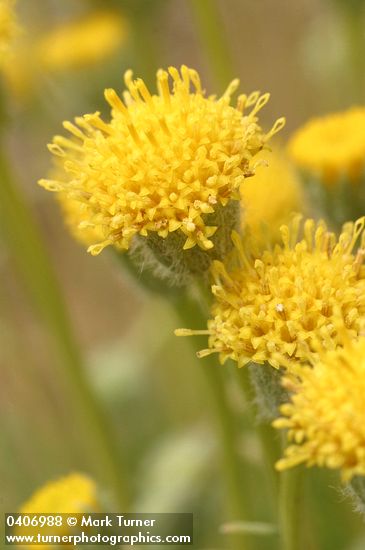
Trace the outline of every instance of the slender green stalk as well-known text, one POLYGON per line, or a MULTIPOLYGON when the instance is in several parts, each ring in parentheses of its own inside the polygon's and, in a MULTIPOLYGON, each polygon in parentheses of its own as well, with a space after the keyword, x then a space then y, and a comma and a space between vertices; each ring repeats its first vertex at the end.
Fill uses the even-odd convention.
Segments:
POLYGON ((148 87, 154 89, 156 85, 156 72, 160 64, 160 56, 159 47, 160 41, 156 35, 155 29, 158 28, 158 21, 165 2, 160 0, 131 0, 125 6, 120 3, 124 14, 127 15, 131 28, 130 39, 132 48, 134 69, 137 76, 142 76, 148 87))
POLYGON ((199 37, 200 37, 208 55, 210 63, 214 71, 216 79, 220 85, 226 87, 230 81, 234 78, 234 71, 232 59, 232 54, 226 39, 224 27, 217 3, 217 0, 190 0, 190 4, 197 29, 199 37))
POLYGON ((124 508, 128 505, 128 495, 125 481, 121 478, 122 465, 105 415, 87 380, 79 352, 71 331, 67 315, 56 277, 51 265, 38 228, 13 180, 5 155, 0 155, 0 224, 13 258, 35 306, 41 314, 52 337, 59 359, 70 382, 74 402, 78 407, 78 412, 88 426, 96 464, 100 467, 100 475, 112 486, 118 496, 120 506, 124 508))
POLYGON ((351 78, 350 87, 347 91, 348 100, 362 103, 365 89, 365 66, 364 55, 365 39, 363 27, 363 22, 365 11, 365 3, 361 0, 335 0, 334 3, 342 19, 343 29, 345 34, 347 53, 347 59, 345 64, 344 71, 349 69, 351 78))
MULTIPOLYGON (((202 360, 202 368, 208 384, 212 398, 213 405, 215 409, 223 456, 224 472, 230 504, 230 512, 232 519, 247 520, 248 516, 248 505, 243 484, 243 470, 237 447, 237 429, 236 420, 228 401, 225 386, 224 374, 212 355, 202 360)), ((201 304, 188 298, 184 293, 175 303, 175 310, 186 327, 202 327, 206 325, 207 316, 204 311, 205 299, 203 295, 201 304)), ((249 550, 249 539, 242 540, 242 536, 237 536, 234 543, 239 550, 249 550)))
POLYGON ((365 68, 364 53, 365 42, 364 37, 364 27, 363 22, 364 10, 361 5, 362 9, 344 10, 344 21, 347 40, 349 64, 351 69, 354 99, 356 101, 362 102, 365 86, 365 79, 364 72, 365 68))
POLYGON ((296 468, 283 471, 280 475, 279 502, 280 532, 281 530, 281 546, 282 550, 299 550, 300 546, 300 538, 299 527, 302 515, 301 512, 301 468, 296 468))
MULTIPOLYGON (((261 447, 262 455, 268 478, 271 482, 274 495, 277 495, 278 485, 278 475, 274 467, 275 462, 279 459, 279 446, 275 437, 275 433, 272 427, 268 424, 260 421, 256 422, 256 417, 255 410, 250 409, 252 422, 256 427, 256 431, 261 447)), ((237 375, 237 379, 245 400, 247 403, 252 403, 253 389, 249 377, 248 369, 239 369, 237 375)))

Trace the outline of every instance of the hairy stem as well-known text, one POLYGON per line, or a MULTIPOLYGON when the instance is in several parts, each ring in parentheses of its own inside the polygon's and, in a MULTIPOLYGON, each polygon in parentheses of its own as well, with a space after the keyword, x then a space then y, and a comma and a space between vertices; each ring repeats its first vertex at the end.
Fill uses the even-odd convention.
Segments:
POLYGON ((252 405, 250 408, 252 424, 256 426, 256 433, 259 440, 263 459, 268 478, 271 482, 273 495, 276 499, 278 488, 278 475, 274 467, 276 461, 278 460, 280 451, 275 432, 269 423, 257 419, 258 413, 256 404, 252 402, 253 400, 253 389, 250 380, 249 373, 247 368, 239 369, 237 375, 238 382, 244 397, 245 401, 252 405))

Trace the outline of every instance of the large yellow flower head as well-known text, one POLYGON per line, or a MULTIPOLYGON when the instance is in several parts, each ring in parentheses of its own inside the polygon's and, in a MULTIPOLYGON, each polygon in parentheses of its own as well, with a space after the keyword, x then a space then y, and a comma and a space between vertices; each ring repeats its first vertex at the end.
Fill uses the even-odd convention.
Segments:
MULTIPOLYGON (((213 269, 214 282, 212 289, 215 298, 207 331, 199 331, 209 335, 209 349, 201 351, 201 356, 215 352, 219 353, 221 363, 230 358, 242 366, 249 362, 270 364, 274 367, 286 366, 304 361, 311 353, 316 354, 315 342, 319 341, 324 348, 333 349, 341 343, 338 326, 350 337, 356 337, 365 326, 365 268, 363 264, 365 239, 364 226, 365 218, 345 225, 339 239, 329 232, 324 222, 315 223, 308 218, 303 225, 303 237, 299 239, 300 218, 296 217, 291 226, 282 226, 282 243, 271 250, 255 251, 248 246, 244 249, 239 236, 234 236, 238 253, 238 265, 226 266, 220 262, 215 262, 213 269), (358 239, 362 247, 356 252, 355 248, 358 239)), ((197 331, 177 330, 178 335, 196 334, 197 331)))
POLYGON ((83 203, 85 216, 79 227, 93 226, 103 236, 89 247, 91 254, 98 254, 104 247, 115 244, 124 249, 128 249, 134 236, 148 237, 154 235, 164 239, 173 232, 181 237, 181 248, 188 249, 197 245, 205 251, 215 246, 211 238, 218 228, 213 216, 232 200, 238 201, 240 186, 245 178, 253 174, 253 159, 271 136, 283 126, 285 120, 279 119, 269 133, 264 134, 257 122, 257 113, 269 99, 269 95, 255 93, 250 96, 239 95, 236 106, 230 106, 231 96, 239 84, 238 79, 232 82, 223 96, 218 99, 214 96, 207 97, 202 89, 200 79, 196 71, 183 66, 180 71, 171 67, 168 72, 159 69, 157 76, 158 95, 152 95, 141 79, 133 80, 131 70, 125 73, 125 82, 128 90, 123 93, 123 101, 112 88, 105 91, 105 96, 112 109, 110 121, 105 123, 98 113, 76 118, 76 125, 65 121, 64 126, 70 133, 70 138, 56 136, 49 148, 61 160, 64 175, 58 180, 41 180, 40 184, 49 190, 63 193, 68 197, 83 203), (253 107, 248 114, 243 113, 246 107, 253 107), (168 78, 172 78, 172 91, 168 78))
MULTIPOLYGON (((254 178, 246 179, 241 187, 241 199, 242 209, 241 226, 244 234, 247 228, 258 238, 263 238, 262 242, 267 241, 274 242, 280 239, 280 226, 289 221, 291 213, 301 211, 305 202, 300 184, 293 167, 282 151, 274 149, 267 158, 268 165, 258 166, 254 178)), ((261 152, 257 159, 265 158, 261 152)))
POLYGON ((308 122, 294 134, 289 143, 288 150, 294 162, 302 169, 316 176, 329 185, 341 179, 346 179, 355 182, 363 175, 365 166, 365 108, 352 108, 346 111, 313 119, 308 122))
POLYGON ((303 367, 300 371, 300 380, 293 384, 293 380, 285 379, 285 384, 293 393, 290 403, 280 406, 282 417, 274 421, 275 428, 288 428, 288 440, 292 443, 285 451, 285 456, 276 465, 277 469, 282 470, 304 462, 308 466, 315 466, 340 469, 343 481, 348 481, 355 475, 365 475, 365 434, 364 411, 365 379, 365 340, 361 338, 357 341, 349 342, 342 348, 321 353, 320 358, 313 366, 303 367))

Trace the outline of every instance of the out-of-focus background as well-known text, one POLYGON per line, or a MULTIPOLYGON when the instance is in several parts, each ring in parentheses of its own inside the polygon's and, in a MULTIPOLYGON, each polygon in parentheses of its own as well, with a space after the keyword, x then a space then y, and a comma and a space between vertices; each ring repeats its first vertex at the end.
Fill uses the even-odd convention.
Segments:
MULTIPOLYGON (((199 70, 208 93, 223 92, 223 80, 239 76, 242 91, 270 91, 272 99, 261 114, 261 122, 268 129, 279 116, 287 117, 287 125, 280 138, 283 143, 294 129, 311 116, 349 107, 363 99, 364 19, 361 1, 337 0, 222 0, 213 2, 196 0, 100 0, 18 0, 16 7, 20 27, 15 58, 2 76, 2 113, 4 144, 21 192, 38 223, 62 291, 90 381, 106 411, 124 463, 137 511, 194 511, 201 520, 195 548, 227 547, 224 536, 216 534, 225 514, 214 417, 202 370, 194 353, 205 341, 174 338, 173 331, 179 323, 168 301, 140 288, 109 250, 93 258, 69 234, 53 196, 36 185, 38 179, 47 175, 51 161, 46 145, 54 134, 62 133, 61 122, 95 110, 107 113, 103 92, 105 87, 123 88, 122 74, 129 67, 152 86, 156 68, 186 64, 199 70), (96 30, 93 44, 101 42, 91 59, 73 59, 76 45, 66 37, 60 52, 55 48, 52 62, 52 41, 42 43, 50 33, 87 16, 109 12, 120 22, 118 38, 109 53, 102 54, 103 44, 96 30), (200 4, 215 11, 215 20, 224 39, 226 59, 205 37, 200 4), (209 56, 220 58, 214 67, 209 56)), ((50 480, 76 470, 92 475, 102 487, 103 476, 88 443, 93 436, 76 400, 46 324, 34 306, 7 240, 0 235, 0 350, 1 372, 0 397, 0 453, 1 505, 5 511, 16 511, 35 489, 50 480)), ((364 548, 363 525, 338 490, 338 482, 330 474, 312 471, 306 481, 315 498, 310 513, 319 535, 316 545, 308 539, 308 548, 338 550, 364 548)), ((267 489, 262 477, 259 451, 245 414, 245 405, 233 390, 230 396, 234 407, 242 412, 241 454, 247 465, 243 488, 252 495, 251 519, 270 520, 271 512, 264 507, 267 489)), ((272 548, 272 543, 263 537, 262 548, 272 548)))

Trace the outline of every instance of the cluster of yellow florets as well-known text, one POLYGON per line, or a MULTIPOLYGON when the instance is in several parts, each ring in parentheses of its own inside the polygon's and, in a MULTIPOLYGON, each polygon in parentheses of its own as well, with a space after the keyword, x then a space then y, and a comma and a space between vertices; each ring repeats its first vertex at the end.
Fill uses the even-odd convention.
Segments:
POLYGON ((344 348, 320 354, 320 359, 312 366, 303 367, 300 371, 300 380, 294 385, 292 379, 286 379, 285 384, 293 393, 290 403, 281 406, 282 417, 273 422, 275 427, 288 429, 288 440, 293 443, 285 450, 285 457, 277 463, 277 468, 281 470, 302 463, 341 470, 343 481, 348 481, 355 475, 365 475, 365 434, 364 411, 365 379, 365 339, 354 342, 348 342, 344 348))
POLYGON ((294 134, 289 143, 288 149, 292 158, 300 168, 318 177, 327 184, 331 184, 341 179, 345 179, 356 182, 363 175, 365 166, 365 108, 352 108, 344 112, 333 114, 311 120, 307 123, 294 134))
MULTIPOLYGON (((315 223, 309 219, 303 225, 304 238, 297 238, 301 223, 297 217, 290 227, 282 226, 282 243, 273 249, 255 253, 253 249, 244 250, 239 235, 235 236, 238 260, 238 266, 232 268, 216 261, 213 268, 214 284, 211 289, 215 297, 207 330, 202 332, 209 335, 209 349, 202 351, 200 356, 218 351, 222 363, 229 357, 242 366, 249 362, 262 363, 267 362, 276 367, 307 360, 308 356, 316 353, 317 341, 324 349, 335 349, 341 342, 338 326, 342 328, 347 337, 356 337, 364 329, 365 311, 365 269, 363 265, 365 237, 364 228, 364 218, 355 223, 346 224, 338 240, 333 233, 329 232, 324 222, 315 223), (359 239, 361 247, 356 252, 355 247, 359 239)), ((196 331, 179 330, 177 335, 195 334, 196 331)))
POLYGON ((93 227, 102 238, 89 247, 91 254, 97 254, 107 245, 116 245, 127 250, 134 235, 148 236, 151 231, 164 239, 172 232, 179 232, 185 236, 184 250, 197 245, 206 251, 214 246, 211 238, 218 227, 207 224, 204 218, 232 200, 239 200, 239 190, 244 179, 252 174, 252 160, 271 136, 283 126, 284 120, 280 118, 268 134, 264 134, 257 122, 257 113, 269 99, 269 95, 252 94, 248 97, 240 94, 235 107, 230 105, 231 96, 240 83, 234 80, 221 98, 206 97, 197 72, 184 66, 180 72, 174 68, 157 73, 158 95, 151 95, 142 79, 133 80, 131 71, 126 71, 125 80, 128 91, 123 94, 124 103, 112 89, 105 90, 105 96, 112 109, 110 123, 103 122, 98 113, 76 118, 76 125, 66 121, 63 126, 71 133, 71 138, 56 136, 49 148, 62 161, 63 173, 59 180, 41 180, 40 184, 49 190, 60 192, 66 197, 84 203, 83 216, 79 228, 93 227), (246 107, 252 107, 251 113, 243 114, 246 107), (173 91, 169 85, 169 76, 173 82, 173 91))
MULTIPOLYGON (((105 97, 111 108, 111 120, 105 123, 97 113, 76 118, 74 123, 64 122, 70 137, 56 136, 48 149, 57 157, 56 178, 39 181, 42 186, 57 193, 68 223, 75 236, 97 254, 110 245, 127 250, 136 236, 150 237, 166 264, 172 257, 160 243, 174 232, 184 243, 170 237, 174 248, 210 250, 216 244, 212 238, 218 227, 227 224, 221 209, 231 217, 228 206, 241 199, 244 214, 241 227, 248 236, 232 235, 236 250, 224 261, 214 261, 211 271, 213 280, 212 291, 214 298, 207 330, 177 329, 177 335, 207 334, 209 347, 198 356, 218 353, 221 363, 232 358, 240 367, 250 362, 288 368, 283 384, 293 393, 290 402, 281 407, 282 416, 273 423, 278 428, 287 428, 290 445, 277 465, 279 470, 302 463, 340 469, 345 482, 355 475, 365 475, 365 431, 362 420, 363 397, 365 390, 365 342, 356 340, 365 333, 365 218, 345 224, 339 238, 324 223, 295 216, 289 225, 282 225, 292 211, 304 208, 299 185, 288 163, 280 156, 272 156, 270 168, 262 169, 250 180, 257 165, 265 163, 260 154, 269 138, 284 125, 280 118, 266 135, 258 123, 257 114, 270 98, 268 94, 239 95, 235 106, 231 105, 231 97, 239 85, 238 79, 232 82, 222 97, 206 96, 196 71, 183 66, 180 71, 171 67, 157 72, 157 94, 151 94, 142 79, 133 80, 131 70, 125 73, 126 90, 122 100, 112 88, 105 91, 105 97), (269 239, 261 237, 263 224, 269 231, 269 239), (279 234, 282 243, 273 245, 279 234)), ((345 178, 357 181, 365 168, 365 109, 352 109, 347 112, 311 121, 293 137, 288 149, 297 165, 329 183, 345 178)), ((26 505, 25 511, 47 506, 57 498, 63 508, 76 505, 71 496, 80 480, 67 479, 45 488, 26 505)), ((94 487, 87 482, 82 492, 88 505, 95 498, 94 487)))
POLYGON ((84 203, 69 197, 64 193, 59 193, 57 196, 63 215, 65 221, 71 233, 76 240, 87 247, 103 239, 103 235, 99 226, 93 226, 88 223, 88 219, 89 213, 87 205, 84 203))

